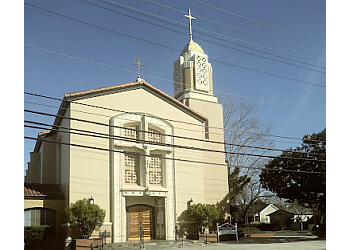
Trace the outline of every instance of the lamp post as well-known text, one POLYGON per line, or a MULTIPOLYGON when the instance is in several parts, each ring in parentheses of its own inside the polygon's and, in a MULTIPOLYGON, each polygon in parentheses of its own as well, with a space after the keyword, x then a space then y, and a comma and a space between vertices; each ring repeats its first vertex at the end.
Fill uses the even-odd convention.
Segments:
POLYGON ((189 201, 188 199, 187 205, 188 209, 193 203, 193 199, 191 197, 189 201))
POLYGON ((94 199, 91 195, 91 198, 89 198, 89 204, 94 204, 94 199))

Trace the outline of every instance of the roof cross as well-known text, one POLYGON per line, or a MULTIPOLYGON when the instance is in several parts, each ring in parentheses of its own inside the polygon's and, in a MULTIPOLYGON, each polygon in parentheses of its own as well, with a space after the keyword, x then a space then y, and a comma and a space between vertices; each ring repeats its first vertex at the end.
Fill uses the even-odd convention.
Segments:
POLYGON ((189 14, 184 16, 187 17, 189 20, 190 37, 191 42, 192 40, 192 26, 191 21, 197 19, 191 15, 191 12, 189 8, 188 13, 189 14))
POLYGON ((138 65, 138 76, 137 81, 142 80, 140 76, 140 66, 145 66, 145 64, 142 64, 140 61, 140 54, 138 54, 138 60, 139 61, 135 62, 132 63, 138 65))

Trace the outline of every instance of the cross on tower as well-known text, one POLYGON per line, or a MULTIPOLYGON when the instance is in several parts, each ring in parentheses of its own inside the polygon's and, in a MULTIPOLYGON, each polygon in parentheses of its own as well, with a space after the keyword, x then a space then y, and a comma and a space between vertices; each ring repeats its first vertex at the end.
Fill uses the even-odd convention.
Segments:
POLYGON ((189 20, 190 37, 191 42, 192 40, 192 26, 191 21, 197 19, 191 15, 191 12, 189 8, 188 13, 189 14, 184 16, 187 17, 189 20))
POLYGON ((132 63, 138 65, 138 76, 137 81, 142 80, 140 76, 140 66, 145 66, 145 64, 140 63, 140 54, 138 54, 138 62, 134 62, 132 63))

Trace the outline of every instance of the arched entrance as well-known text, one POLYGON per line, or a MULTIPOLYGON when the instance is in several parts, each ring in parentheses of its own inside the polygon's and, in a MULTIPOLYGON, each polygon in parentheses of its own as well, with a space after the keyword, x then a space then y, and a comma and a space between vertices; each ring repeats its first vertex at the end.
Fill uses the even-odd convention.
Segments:
POLYGON ((139 240, 140 238, 140 232, 139 228, 141 224, 144 234, 144 240, 148 240, 152 239, 153 223, 153 210, 151 207, 142 205, 136 205, 138 206, 133 206, 128 208, 127 210, 128 216, 128 240, 139 240))

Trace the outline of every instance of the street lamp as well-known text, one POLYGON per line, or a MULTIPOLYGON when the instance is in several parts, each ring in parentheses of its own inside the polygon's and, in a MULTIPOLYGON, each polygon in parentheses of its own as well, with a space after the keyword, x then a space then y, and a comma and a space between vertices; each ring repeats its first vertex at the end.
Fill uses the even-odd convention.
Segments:
POLYGON ((89 198, 89 204, 94 204, 94 199, 91 195, 91 198, 89 198))
POLYGON ((190 200, 188 200, 187 204, 188 208, 193 204, 193 200, 191 197, 190 200))

